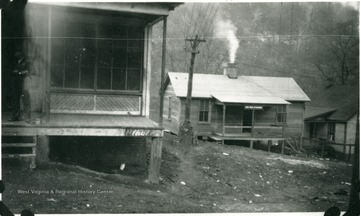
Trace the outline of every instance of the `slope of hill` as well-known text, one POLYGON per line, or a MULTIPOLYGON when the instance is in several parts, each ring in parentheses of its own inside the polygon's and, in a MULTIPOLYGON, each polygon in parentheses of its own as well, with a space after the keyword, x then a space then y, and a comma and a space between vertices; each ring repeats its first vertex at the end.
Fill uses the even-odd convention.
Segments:
POLYGON ((6 186, 2 201, 15 213, 19 213, 24 209, 29 209, 37 213, 177 213, 214 212, 236 212, 323 211, 334 205, 339 206, 342 210, 346 210, 350 188, 349 184, 351 177, 351 165, 345 163, 313 158, 304 158, 281 155, 237 146, 221 145, 209 142, 201 142, 191 149, 186 149, 178 143, 177 137, 167 134, 164 139, 160 185, 153 185, 145 183, 145 175, 129 176, 121 174, 107 174, 93 171, 78 166, 53 163, 46 167, 32 171, 28 170, 26 166, 9 161, 3 161, 3 180, 6 186))

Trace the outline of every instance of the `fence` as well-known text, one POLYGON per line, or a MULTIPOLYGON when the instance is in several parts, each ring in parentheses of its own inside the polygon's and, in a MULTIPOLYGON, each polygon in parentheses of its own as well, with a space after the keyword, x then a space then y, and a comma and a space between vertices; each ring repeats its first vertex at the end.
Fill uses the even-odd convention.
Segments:
POLYGON ((308 153, 314 153, 319 155, 322 157, 326 156, 327 157, 332 158, 341 159, 345 161, 350 161, 354 150, 355 144, 347 144, 330 142, 323 140, 317 140, 303 137, 299 139, 300 147, 300 149, 308 153))

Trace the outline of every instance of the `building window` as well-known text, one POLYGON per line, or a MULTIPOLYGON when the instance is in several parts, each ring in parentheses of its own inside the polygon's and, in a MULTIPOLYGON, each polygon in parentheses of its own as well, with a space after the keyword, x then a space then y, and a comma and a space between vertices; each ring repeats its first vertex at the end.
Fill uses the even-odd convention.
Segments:
POLYGON ((276 113, 276 124, 284 124, 286 123, 287 115, 286 110, 286 106, 277 106, 276 113))
POLYGON ((310 125, 310 138, 317 138, 317 127, 316 122, 311 122, 310 125))
POLYGON ((328 126, 328 141, 335 141, 335 123, 329 123, 328 126))
POLYGON ((126 24, 126 22, 120 22, 120 18, 113 17, 101 18, 90 15, 76 15, 71 13, 66 16, 52 20, 51 61, 51 86, 53 90, 79 90, 113 92, 141 92, 143 44, 144 38, 143 26, 131 26, 126 24))
POLYGON ((210 122, 210 118, 209 114, 210 108, 210 104, 209 100, 200 100, 199 113, 199 122, 210 122))
POLYGON ((169 96, 168 103, 168 120, 171 120, 172 116, 171 114, 172 110, 172 98, 173 97, 169 96))

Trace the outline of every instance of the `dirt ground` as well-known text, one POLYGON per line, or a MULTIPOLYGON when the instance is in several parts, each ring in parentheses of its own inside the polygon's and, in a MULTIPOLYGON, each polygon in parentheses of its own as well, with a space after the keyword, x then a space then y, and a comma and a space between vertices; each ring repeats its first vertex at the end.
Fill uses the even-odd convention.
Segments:
POLYGON ((164 138, 160 185, 146 184, 146 173, 134 176, 121 174, 108 174, 94 171, 77 166, 51 162, 48 166, 31 171, 28 166, 16 161, 3 160, 3 178, 6 188, 3 194, 3 201, 13 212, 18 214, 24 209, 29 209, 36 213, 179 213, 246 212, 323 211, 334 205, 346 211, 349 197, 351 174, 351 165, 346 163, 317 158, 297 157, 266 152, 233 145, 222 145, 210 142, 200 141, 198 145, 187 151, 179 144, 175 136, 167 134, 164 138))

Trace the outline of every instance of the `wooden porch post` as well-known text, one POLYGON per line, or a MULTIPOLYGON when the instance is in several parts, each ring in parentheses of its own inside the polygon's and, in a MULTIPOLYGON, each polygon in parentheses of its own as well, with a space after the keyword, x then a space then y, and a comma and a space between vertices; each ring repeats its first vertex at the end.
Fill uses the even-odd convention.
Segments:
POLYGON ((165 72, 166 54, 166 43, 167 37, 166 39, 167 29, 167 16, 164 16, 163 21, 163 31, 162 56, 161 74, 160 93, 160 106, 159 119, 159 123, 162 128, 163 125, 163 119, 164 93, 164 86, 165 72))
POLYGON ((252 112, 252 119, 251 132, 251 137, 253 137, 254 133, 254 122, 255 124, 254 120, 255 118, 254 117, 254 112, 255 114, 254 109, 253 107, 252 112))
POLYGON ((151 138, 151 151, 149 167, 148 174, 148 179, 150 183, 154 183, 157 184, 159 183, 160 171, 161 160, 162 150, 162 137, 155 137, 151 138))
POLYGON ((36 162, 38 165, 42 165, 47 163, 48 161, 49 163, 49 137, 47 136, 38 136, 36 140, 37 144, 36 151, 36 162))
POLYGON ((287 118, 287 112, 288 108, 287 110, 287 105, 284 105, 285 108, 284 108, 286 112, 285 116, 285 120, 283 115, 282 128, 282 136, 284 139, 285 124, 286 126, 287 118))
POLYGON ((222 136, 222 144, 224 144, 225 130, 225 120, 226 106, 227 105, 223 104, 223 121, 222 136))
MULTIPOLYGON (((255 120, 254 115, 255 111, 254 113, 254 107, 252 110, 252 118, 251 133, 251 137, 254 137, 254 127, 255 121, 254 123, 255 120)), ((253 140, 251 140, 250 143, 250 148, 253 149, 253 140)))
POLYGON ((346 161, 346 146, 344 143, 343 147, 343 151, 344 161, 346 161))
POLYGON ((268 140, 268 152, 272 151, 271 150, 272 140, 268 140))
POLYGON ((51 7, 49 7, 48 12, 48 31, 47 50, 47 66, 46 64, 47 69, 48 70, 44 71, 44 77, 45 81, 44 86, 43 105, 43 112, 45 112, 45 122, 48 122, 50 119, 50 93, 51 71, 51 49, 52 49, 51 45, 52 41, 51 37, 52 25, 51 23, 52 19, 52 11, 51 7))

